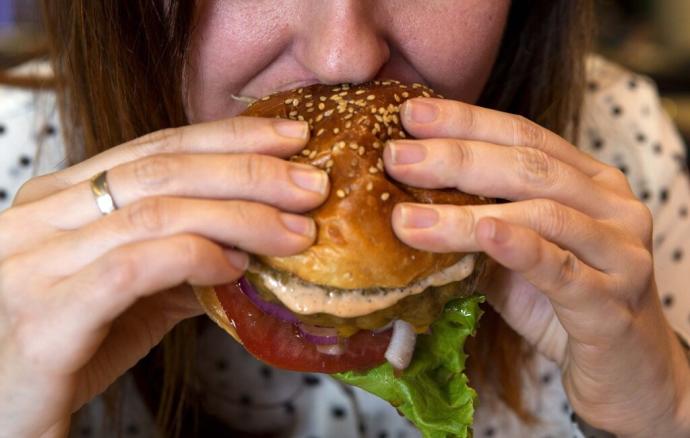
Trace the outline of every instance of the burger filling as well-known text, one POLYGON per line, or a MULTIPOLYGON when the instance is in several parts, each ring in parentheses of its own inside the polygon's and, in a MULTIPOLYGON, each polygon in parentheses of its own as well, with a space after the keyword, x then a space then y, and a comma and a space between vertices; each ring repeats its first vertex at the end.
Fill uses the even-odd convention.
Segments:
POLYGON ((409 322, 418 331, 423 332, 438 316, 447 302, 454 298, 466 296, 472 293, 480 268, 475 266, 475 256, 470 254, 462 258, 458 263, 402 288, 339 289, 309 283, 289 273, 277 271, 258 262, 253 261, 246 276, 263 299, 268 302, 281 304, 289 309, 300 321, 311 325, 337 328, 340 336, 349 336, 359 330, 375 330, 384 327, 394 320, 399 319, 409 322))

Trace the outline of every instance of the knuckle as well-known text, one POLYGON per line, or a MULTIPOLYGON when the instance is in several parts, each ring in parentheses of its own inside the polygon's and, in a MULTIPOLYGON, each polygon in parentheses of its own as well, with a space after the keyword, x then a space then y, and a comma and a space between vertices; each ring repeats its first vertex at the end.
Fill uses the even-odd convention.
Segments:
POLYGON ((182 254, 182 265, 187 268, 191 267, 203 262, 206 257, 204 257, 208 254, 209 246, 203 238, 190 234, 182 234, 177 237, 175 243, 178 249, 178 254, 182 254))
POLYGON ((184 128, 165 128, 146 135, 138 141, 130 143, 133 152, 138 156, 147 156, 167 152, 181 151, 184 140, 184 128))
POLYGON ((513 136, 513 146, 524 146, 533 148, 537 148, 541 146, 545 143, 545 133, 543 128, 523 116, 518 115, 512 118, 513 136))
POLYGON ((136 182, 140 187, 146 191, 154 189, 158 189, 169 184, 176 173, 176 169, 181 167, 178 163, 178 158, 172 155, 152 155, 134 162, 132 171, 136 182))
POLYGON ((126 247, 122 247, 112 251, 102 258, 99 271, 99 278, 103 280, 101 283, 107 286, 98 288, 97 289, 104 293, 108 293, 114 291, 126 288, 134 282, 138 276, 139 272, 139 264, 136 259, 126 247))
POLYGON ((556 274, 555 280, 556 286, 564 286, 573 283, 577 275, 579 267, 579 262, 576 256, 571 251, 565 251, 556 274))
POLYGON ((225 131, 226 136, 227 136, 231 139, 238 139, 242 137, 245 130, 245 126, 250 122, 247 117, 240 116, 238 117, 234 117, 228 120, 225 131))
POLYGON ((557 171, 555 162, 549 155, 542 151, 527 147, 517 147, 513 149, 516 156, 516 169, 519 180, 523 183, 533 185, 535 184, 551 186, 556 182, 557 176, 557 171))
POLYGON ((166 213, 167 202, 163 198, 157 197, 145 198, 127 207, 125 216, 128 226, 134 229, 141 229, 149 233, 156 233, 165 227, 167 223, 167 211, 166 213))
POLYGON ((477 115, 475 111, 472 106, 462 103, 458 103, 453 106, 453 117, 454 123, 461 127, 462 131, 467 134, 471 133, 476 131, 477 123, 477 115))
POLYGON ((235 166, 229 166, 229 171, 233 173, 234 179, 239 179, 242 185, 250 189, 254 189, 260 187, 262 181, 271 180, 275 173, 275 169, 266 165, 266 160, 262 156, 254 154, 245 154, 243 155, 237 155, 233 161, 235 166))
POLYGON ((239 225, 257 224, 257 220, 262 217, 267 217, 267 216, 255 214, 256 212, 254 207, 252 203, 241 201, 237 201, 232 204, 231 212, 234 217, 234 222, 239 225))
POLYGON ((449 151, 451 162, 455 165, 462 167, 470 167, 474 159, 472 148, 465 142, 461 140, 457 139, 453 139, 449 145, 449 151))
POLYGON ((534 202, 534 208, 531 209, 532 213, 532 223, 537 224, 538 232, 548 238, 554 238, 561 235, 567 231, 570 218, 567 210, 562 205, 555 201, 548 199, 541 199, 534 202))
POLYGON ((626 216, 633 220, 633 228, 642 241, 647 244, 651 242, 653 237, 653 214, 649 207, 644 203, 638 200, 632 200, 630 206, 630 213, 626 216))
POLYGON ((477 220, 473 211, 471 208, 463 207, 450 207, 450 209, 452 220, 452 231, 451 236, 472 236, 474 232, 476 221, 477 220))

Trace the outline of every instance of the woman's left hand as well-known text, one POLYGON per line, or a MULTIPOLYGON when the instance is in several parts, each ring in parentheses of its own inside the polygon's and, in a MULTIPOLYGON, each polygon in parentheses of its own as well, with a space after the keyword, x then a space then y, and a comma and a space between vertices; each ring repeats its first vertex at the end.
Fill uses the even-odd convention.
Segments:
POLYGON ((690 436, 690 372, 685 356, 662 312, 655 284, 652 251, 652 214, 634 195, 622 171, 597 161, 555 134, 523 118, 450 100, 419 98, 407 102, 400 111, 406 130, 418 139, 390 142, 384 153, 386 171, 397 180, 413 186, 429 188, 453 187, 468 193, 513 201, 508 203, 476 206, 398 204, 393 212, 393 226, 398 237, 412 247, 435 252, 485 252, 501 266, 491 274, 484 293, 506 321, 536 349, 560 365, 563 383, 574 410, 591 425, 624 436, 690 436))

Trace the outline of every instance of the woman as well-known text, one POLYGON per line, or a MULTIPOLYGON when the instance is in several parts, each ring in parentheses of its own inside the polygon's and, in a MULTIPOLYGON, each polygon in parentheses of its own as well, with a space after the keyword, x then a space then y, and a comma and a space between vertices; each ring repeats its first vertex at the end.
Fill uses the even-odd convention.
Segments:
MULTIPOLYGON (((475 373, 485 372, 477 429, 488 435, 579 434, 578 426, 556 422, 553 407, 563 416, 560 400, 545 387, 529 389, 525 371, 560 369, 563 389, 580 423, 623 436, 687 436, 690 432, 690 372, 684 349, 663 313, 658 292, 664 278, 655 278, 652 254, 652 215, 632 190, 614 155, 606 164, 571 146, 582 98, 589 2, 481 0, 418 2, 219 1, 181 2, 88 2, 46 1, 46 14, 54 43, 54 63, 70 167, 29 181, 0 217, 0 294, 2 298, 0 334, 0 429, 10 436, 62 436, 70 429, 70 415, 125 373, 181 321, 201 313, 191 293, 180 285, 226 283, 241 276, 248 260, 245 252, 291 254, 305 249, 314 239, 313 224, 301 214, 324 200, 318 169, 297 168, 282 159, 300 150, 309 134, 301 123, 236 117, 245 104, 232 96, 255 97, 311 83, 359 82, 383 77, 427 83, 449 100, 419 99, 404 106, 403 123, 416 140, 386 146, 387 173, 403 182, 424 187, 448 187, 516 202, 480 208, 398 205, 392 221, 396 234, 409 245, 431 251, 484 251, 501 265, 484 288, 491 304, 503 319, 487 317, 477 348, 475 373), (106 171, 113 208, 97 207, 91 189, 91 178, 106 171), (537 355, 529 362, 515 342, 514 331, 537 355), (548 403, 543 409, 526 399, 529 393, 548 403), (279 186, 290 188, 288 197, 273 190, 279 186), (505 401, 518 416, 500 410, 505 401), (263 245, 268 235, 280 248, 263 245), (498 419, 505 425, 486 426, 498 419)), ((599 139, 598 118, 581 130, 579 139, 595 146, 609 140, 625 144, 626 130, 599 139)), ((626 165, 640 195, 646 163, 635 161, 647 154, 630 149, 626 165)), ((220 422, 237 427, 252 420, 245 416, 233 422, 216 403, 205 406, 220 422)), ((655 182, 682 181, 665 160, 655 182)), ((626 110, 610 96, 602 96, 612 120, 626 110)), ((355 432, 332 421, 325 429, 331 437, 355 432)), ((665 125, 652 132, 674 139, 665 125)), ((393 425, 395 416, 383 411, 379 416, 393 425)), ((652 138, 638 141, 652 152, 652 138)))

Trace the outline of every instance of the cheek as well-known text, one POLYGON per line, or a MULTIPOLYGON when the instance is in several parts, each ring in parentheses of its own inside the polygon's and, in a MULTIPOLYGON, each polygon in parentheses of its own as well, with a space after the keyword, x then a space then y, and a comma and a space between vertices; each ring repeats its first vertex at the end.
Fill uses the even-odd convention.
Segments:
POLYGON ((232 95, 248 81, 282 50, 288 34, 286 21, 276 16, 276 8, 271 6, 269 0, 208 0, 200 2, 197 25, 191 38, 188 65, 183 86, 186 97, 185 101, 187 117, 191 123, 222 118, 236 114, 245 108, 245 104, 233 100, 232 95))
POLYGON ((490 74, 500 46, 510 7, 510 0, 438 0, 424 3, 431 6, 422 10, 418 8, 408 10, 406 15, 395 20, 395 30, 400 39, 404 56, 429 83, 434 89, 447 97, 468 102, 476 102, 490 74))

